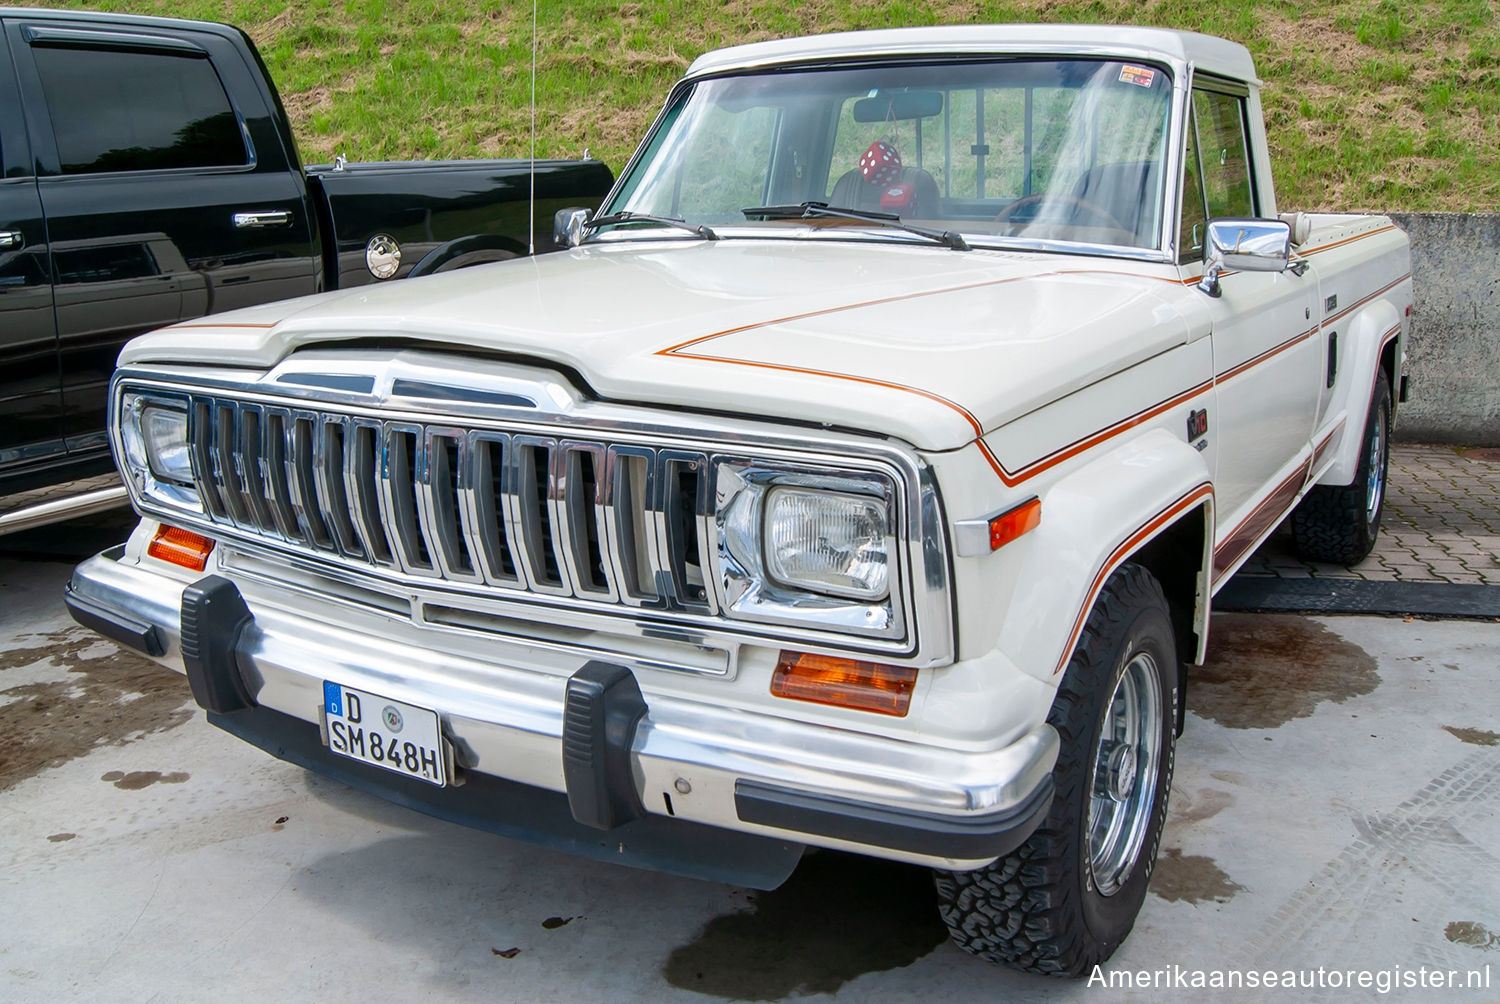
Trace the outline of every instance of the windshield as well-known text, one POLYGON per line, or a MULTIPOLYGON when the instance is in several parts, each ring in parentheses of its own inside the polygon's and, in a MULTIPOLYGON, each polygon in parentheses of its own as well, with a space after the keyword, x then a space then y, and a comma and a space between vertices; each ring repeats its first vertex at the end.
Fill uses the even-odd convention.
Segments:
POLYGON ((802 227, 843 228, 860 223, 745 214, 744 209, 818 202, 847 210, 893 214, 905 222, 960 232, 977 244, 1013 243, 1013 239, 1074 242, 1152 249, 1160 244, 1165 153, 1171 85, 1165 68, 1096 59, 1009 59, 830 69, 785 70, 699 81, 677 96, 605 212, 649 214, 716 228, 752 226, 768 234, 802 227))

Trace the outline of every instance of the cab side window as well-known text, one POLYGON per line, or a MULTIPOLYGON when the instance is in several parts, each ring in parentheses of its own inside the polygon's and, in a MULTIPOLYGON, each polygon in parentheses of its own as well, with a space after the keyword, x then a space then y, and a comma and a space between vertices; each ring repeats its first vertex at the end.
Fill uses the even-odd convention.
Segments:
POLYGON ((1207 215, 1201 181, 1201 167, 1198 150, 1196 117, 1190 113, 1186 137, 1184 173, 1182 196, 1181 229, 1179 239, 1179 264, 1185 264, 1201 260, 1206 229, 1207 215))
POLYGON ((1244 100, 1234 95, 1196 89, 1192 95, 1202 173, 1202 183, 1210 219, 1254 217, 1255 210, 1245 126, 1244 100))
POLYGON ((249 160, 241 129, 219 78, 208 59, 191 54, 41 46, 33 46, 32 53, 50 115, 63 174, 238 166, 249 160))
POLYGON ((1257 215, 1250 162, 1245 103, 1242 96, 1214 90, 1195 88, 1192 95, 1186 141, 1178 261, 1184 264, 1201 260, 1207 220, 1223 218, 1251 218, 1257 215))

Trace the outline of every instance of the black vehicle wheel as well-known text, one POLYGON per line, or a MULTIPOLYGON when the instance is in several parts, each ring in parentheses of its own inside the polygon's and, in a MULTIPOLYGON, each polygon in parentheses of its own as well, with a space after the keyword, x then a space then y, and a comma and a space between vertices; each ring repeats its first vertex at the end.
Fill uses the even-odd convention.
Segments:
POLYGON ((1317 485, 1313 487, 1294 511, 1291 522, 1294 542, 1299 555, 1307 560, 1346 564, 1358 563, 1372 551, 1378 535, 1387 479, 1389 433, 1392 414, 1391 393, 1387 374, 1383 368, 1378 375, 1363 433, 1364 438, 1355 480, 1348 486, 1317 485))
POLYGON ((1076 977, 1109 958, 1130 932, 1145 896, 1158 851, 1172 775, 1179 686, 1176 649, 1167 603, 1158 582, 1143 567, 1127 563, 1108 581, 1087 621, 1048 718, 1061 737, 1061 748, 1054 772, 1055 799, 1041 826, 1018 850, 975 872, 936 872, 940 911, 955 944, 984 959, 1034 973, 1076 977))

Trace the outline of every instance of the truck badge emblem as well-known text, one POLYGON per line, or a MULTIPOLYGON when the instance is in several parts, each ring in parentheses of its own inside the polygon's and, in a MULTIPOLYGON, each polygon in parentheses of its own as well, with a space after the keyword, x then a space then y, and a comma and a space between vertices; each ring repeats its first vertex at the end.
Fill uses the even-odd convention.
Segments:
POLYGON ((1191 410, 1187 419, 1187 437, 1190 442, 1205 435, 1208 430, 1208 413, 1206 409, 1191 410))

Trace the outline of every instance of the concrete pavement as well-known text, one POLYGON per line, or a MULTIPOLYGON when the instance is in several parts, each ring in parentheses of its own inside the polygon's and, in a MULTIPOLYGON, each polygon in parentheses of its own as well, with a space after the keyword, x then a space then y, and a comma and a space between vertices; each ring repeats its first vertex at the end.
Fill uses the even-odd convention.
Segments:
MULTIPOLYGON (((589 862, 431 820, 278 762, 206 724, 181 679, 72 624, 58 598, 72 560, 127 528, 125 513, 6 538, 0 575, 0 1001, 198 1001, 208 994, 286 1000, 777 1000, 803 996, 850 1000, 1157 1000, 1179 980, 1271 969, 1322 983, 1295 991, 1298 1000, 1500 1001, 1500 645, 1500 622, 1216 613, 1208 664, 1193 673, 1164 849, 1136 932, 1098 978, 1065 985, 986 966, 947 945, 926 871, 833 853, 810 855, 782 890, 758 893, 589 862), (1330 986, 1334 974, 1369 973, 1369 988, 1330 986), (1459 990, 1430 985, 1437 971, 1468 983, 1459 990), (1128 973, 1156 987, 1120 991, 1128 973)), ((1374 555, 1352 569, 1299 562, 1279 534, 1257 553, 1240 577, 1337 590, 1362 581, 1421 589, 1500 587, 1500 454, 1398 444, 1394 447, 1385 527, 1374 555)), ((1225 992, 1228 1000, 1287 1000, 1285 990, 1225 992)))
MULTIPOLYGON (((1065 984, 986 966, 947 945, 925 871, 824 852, 809 857, 780 891, 760 893, 585 861, 424 818, 281 763, 205 724, 183 681, 71 624, 57 600, 66 562, 0 560, 0 1000, 199 1001, 208 995, 281 1000, 691 1001, 738 1000, 1158 1000, 1168 988, 1101 993, 1101 982, 1145 971, 1156 981, 1269 969, 1325 980, 1323 989, 1296 991, 1297 1000, 1500 1001, 1500 666, 1500 623, 1218 614, 1209 664, 1195 672, 1161 860, 1136 931, 1099 980, 1065 984), (1381 996, 1378 982, 1435 971, 1481 982, 1460 990, 1410 986, 1381 996), (1371 988, 1350 990, 1326 985, 1329 972, 1369 971, 1371 988)), ((1229 1000, 1287 1000, 1279 990, 1225 994, 1229 1000)))

